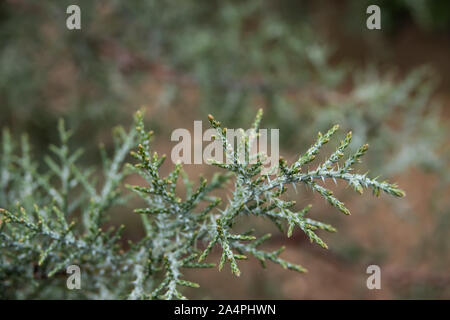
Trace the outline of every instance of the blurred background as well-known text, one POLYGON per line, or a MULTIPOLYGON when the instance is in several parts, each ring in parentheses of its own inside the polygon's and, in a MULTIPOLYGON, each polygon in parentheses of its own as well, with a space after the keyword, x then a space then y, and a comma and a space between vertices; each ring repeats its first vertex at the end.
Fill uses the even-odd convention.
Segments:
MULTIPOLYGON (((335 1, 277 0, 222 1, 174 0, 121 1, 117 0, 56 1, 0 0, 0 126, 10 128, 15 136, 27 131, 34 145, 33 152, 38 160, 47 150, 47 144, 57 142, 56 123, 62 116, 76 133, 72 144, 86 148, 83 160, 86 166, 95 166, 99 159, 98 143, 113 144, 109 133, 115 125, 131 125, 134 110, 145 108, 148 125, 157 133, 152 149, 169 155, 173 145, 169 136, 175 128, 193 129, 193 120, 205 120, 209 112, 230 128, 246 128, 260 107, 264 109, 263 128, 280 128, 281 155, 291 161, 312 143, 318 131, 324 131, 336 123, 341 125, 341 136, 350 129, 354 133, 353 149, 368 141, 371 147, 359 169, 399 183, 408 195, 402 201, 383 196, 377 200, 368 192, 361 196, 344 187, 335 190, 353 214, 349 217, 342 216, 304 187, 292 195, 300 207, 312 202, 311 215, 337 226, 338 234, 321 234, 330 246, 328 252, 311 243, 300 233, 288 239, 263 221, 241 221, 244 226, 256 225, 258 230, 275 232, 270 247, 287 246, 284 258, 308 268, 308 274, 299 274, 271 265, 264 271, 255 259, 242 263, 242 277, 236 278, 226 270, 220 273, 215 269, 186 275, 202 287, 187 293, 191 298, 280 299, 396 299, 401 298, 450 299, 450 170, 449 166, 450 74, 450 2, 446 0, 335 1), (72 4, 80 5, 82 30, 66 29, 66 7, 72 4), (382 290, 368 290, 366 268, 373 263, 381 267, 382 290), (372 3, 381 7, 381 30, 368 30, 366 9, 372 3)), ((111 213, 111 224, 126 223, 126 238, 136 241, 143 232, 131 206, 111 213)), ((185 168, 194 180, 201 172, 207 177, 216 169, 188 164, 185 168)))

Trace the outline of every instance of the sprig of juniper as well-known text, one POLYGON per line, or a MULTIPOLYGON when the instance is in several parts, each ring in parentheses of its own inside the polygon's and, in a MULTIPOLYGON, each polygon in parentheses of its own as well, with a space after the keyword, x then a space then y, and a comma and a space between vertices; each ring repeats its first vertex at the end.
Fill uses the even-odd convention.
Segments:
MULTIPOLYGON (((298 212, 292 210, 296 202, 283 200, 280 196, 287 190, 286 186, 290 184, 304 184, 316 191, 333 206, 347 215, 349 211, 342 202, 335 197, 332 192, 318 183, 328 179, 345 181, 358 192, 362 194, 363 188, 371 188, 375 195, 379 195, 380 190, 395 196, 400 197, 405 194, 394 184, 390 184, 384 181, 380 182, 375 179, 368 178, 366 174, 357 174, 352 172, 352 167, 367 151, 368 145, 364 145, 346 160, 342 166, 338 164, 351 140, 351 131, 346 137, 331 156, 314 170, 301 170, 305 166, 314 160, 321 147, 328 142, 338 129, 337 124, 324 135, 319 133, 317 140, 313 145, 290 166, 282 157, 279 162, 279 169, 275 175, 261 175, 262 165, 261 160, 254 164, 249 163, 249 148, 245 149, 246 155, 243 162, 237 156, 231 164, 212 162, 213 164, 231 171, 235 174, 236 179, 232 197, 229 204, 211 224, 209 230, 210 239, 208 246, 201 256, 199 260, 203 260, 209 253, 214 244, 218 243, 222 247, 221 268, 226 261, 230 263, 232 272, 236 275, 241 275, 236 260, 247 257, 233 253, 233 249, 251 254, 264 261, 265 255, 255 251, 251 243, 252 237, 232 234, 232 228, 238 216, 244 213, 265 217, 280 225, 284 223, 288 224, 288 237, 292 234, 293 227, 297 226, 314 242, 327 249, 327 246, 315 232, 318 228, 332 232, 336 230, 332 226, 305 217, 310 208, 310 205, 298 212), (241 241, 250 241, 250 245, 246 245, 241 241)), ((216 129, 219 138, 227 149, 226 131, 217 120, 210 115, 209 119, 212 127, 216 129)), ((261 110, 252 129, 258 130, 261 110)), ((285 267, 293 267, 275 259, 271 260, 285 267)), ((250 137, 244 134, 243 139, 247 144, 251 144, 250 137)), ((258 154, 257 158, 263 158, 264 154, 258 154)), ((305 269, 297 267, 299 271, 305 269)))
POLYGON ((258 136, 257 132, 262 115, 261 109, 248 135, 242 132, 242 145, 246 155, 242 158, 238 157, 239 151, 232 148, 226 136, 226 128, 222 128, 220 122, 209 116, 210 125, 218 131, 216 138, 221 142, 226 153, 233 160, 228 163, 214 161, 210 163, 228 171, 227 175, 217 174, 209 184, 203 177, 196 191, 191 190, 192 182, 183 179, 188 192, 183 200, 177 196, 175 190, 182 166, 177 164, 172 172, 166 177, 160 177, 159 169, 166 157, 150 153, 149 143, 152 133, 147 133, 143 128, 143 121, 139 121, 138 130, 140 142, 137 152, 132 154, 140 162, 134 166, 136 171, 147 180, 148 186, 129 186, 147 202, 149 206, 135 211, 141 214, 148 235, 151 239, 151 251, 149 258, 157 268, 165 273, 162 281, 148 296, 141 289, 142 297, 171 299, 172 298, 184 298, 177 286, 197 287, 199 285, 182 279, 182 267, 204 268, 214 266, 203 262, 217 243, 223 251, 218 266, 220 271, 228 261, 233 273, 240 276, 237 260, 247 259, 247 255, 255 256, 264 266, 266 261, 271 261, 289 269, 305 272, 305 268, 283 260, 280 256, 284 247, 271 253, 257 248, 270 237, 269 233, 258 239, 250 232, 238 234, 232 231, 237 218, 245 214, 266 217, 281 227, 287 223, 289 237, 293 230, 296 225, 313 241, 327 249, 327 244, 316 234, 317 228, 331 232, 337 231, 331 226, 305 216, 311 208, 310 204, 300 211, 294 211, 295 201, 282 200, 282 194, 286 192, 288 184, 304 184, 316 191, 332 205, 344 213, 349 214, 348 209, 326 188, 319 183, 326 179, 345 181, 360 193, 366 188, 371 188, 375 195, 379 195, 380 190, 398 197, 404 196, 403 192, 395 185, 369 178, 364 174, 353 173, 353 166, 367 150, 367 145, 364 145, 339 166, 338 162, 344 157, 344 152, 351 140, 350 132, 332 155, 315 169, 302 171, 305 166, 314 160, 320 149, 337 130, 339 126, 335 126, 324 135, 319 134, 317 141, 295 162, 289 167, 284 159, 280 159, 276 174, 262 174, 264 154, 259 153, 253 156, 249 154, 250 146, 258 136), (222 210, 218 206, 221 200, 208 194, 215 189, 222 187, 230 178, 234 178, 234 187, 228 204, 222 210), (198 242, 208 244, 202 253, 197 246, 198 242), (198 209, 200 202, 207 202, 206 208, 202 210, 198 209))
POLYGON ((394 185, 353 172, 353 167, 368 149, 365 144, 343 162, 344 152, 352 139, 350 132, 328 158, 313 169, 308 168, 319 152, 337 130, 336 125, 324 135, 319 134, 317 141, 291 165, 281 158, 277 167, 268 173, 263 171, 265 154, 250 155, 250 147, 258 137, 258 130, 262 115, 260 110, 249 133, 242 132, 240 149, 234 150, 227 140, 225 128, 210 115, 209 120, 231 161, 226 163, 210 162, 226 171, 214 175, 210 182, 202 177, 196 189, 179 164, 165 177, 161 176, 160 169, 166 157, 150 152, 150 143, 153 133, 145 131, 143 114, 138 112, 135 118, 135 127, 128 132, 117 128, 115 136, 116 151, 110 161, 103 150, 104 182, 98 184, 92 170, 83 170, 77 163, 82 151, 70 152, 68 145, 71 133, 65 129, 63 121, 59 124, 60 146, 51 146, 53 157, 44 158, 49 170, 41 174, 31 157, 25 137, 22 142, 22 157, 13 156, 14 150, 9 134, 4 134, 3 150, 0 161, 1 183, 0 195, 5 208, 0 210, 0 253, 0 286, 5 297, 18 296, 15 289, 23 286, 22 296, 27 297, 35 295, 57 297, 65 290, 58 276, 65 267, 71 264, 79 264, 87 274, 83 293, 83 297, 145 299, 185 299, 181 287, 199 287, 182 276, 186 268, 212 268, 215 264, 203 262, 216 244, 222 249, 218 266, 220 271, 228 262, 234 275, 240 276, 238 261, 252 255, 264 265, 268 260, 285 268, 304 273, 307 269, 280 258, 283 248, 271 252, 261 249, 260 245, 270 238, 270 233, 258 238, 253 235, 253 230, 243 233, 234 231, 238 216, 251 215, 267 218, 290 236, 296 226, 314 242, 325 248, 326 244, 317 234, 317 230, 336 231, 331 225, 307 217, 310 204, 299 211, 295 209, 295 201, 286 200, 284 195, 289 185, 306 185, 316 191, 333 206, 347 215, 349 210, 320 182, 328 180, 343 180, 359 193, 369 187, 377 196, 382 191, 400 198, 404 193, 394 185), (127 167, 145 179, 147 186, 126 186, 145 200, 145 207, 135 210, 142 218, 145 236, 123 253, 118 243, 123 227, 103 231, 109 208, 126 201, 119 189, 123 179, 130 171, 123 166, 127 153, 137 144, 137 150, 130 153, 138 162, 127 167), (228 181, 234 184, 227 204, 223 206, 221 199, 215 195, 216 190, 225 188, 228 181), (182 197, 176 189, 180 179, 187 190, 182 197), (239 157, 240 152, 244 152, 244 157, 239 157), (76 221, 80 215, 82 223, 76 221))
MULTIPOLYGON (((122 201, 122 196, 119 188, 126 173, 123 169, 123 163, 131 148, 135 146, 136 132, 134 128, 128 132, 119 126, 115 131, 114 140, 117 147, 111 161, 107 158, 102 147, 104 175, 103 183, 97 183, 97 177, 92 175, 93 170, 85 170, 77 167, 77 161, 83 153, 81 149, 71 152, 68 145, 72 132, 65 129, 64 121, 60 120, 59 127, 60 146, 50 145, 51 156, 44 157, 47 169, 43 173, 37 172, 38 165, 31 160, 30 150, 26 137, 22 138, 22 157, 13 156, 14 146, 7 130, 3 136, 3 151, 1 157, 2 187, 0 191, 2 202, 0 212, 1 261, 0 268, 0 285, 3 293, 8 297, 8 292, 29 282, 36 287, 48 285, 56 275, 69 265, 76 264, 96 270, 101 269, 117 271, 121 268, 122 262, 118 253, 119 249, 117 242, 123 229, 103 231, 102 228, 107 218, 106 213, 110 207, 122 201), (78 215, 82 218, 84 224, 76 223, 78 215)), ((89 282, 94 287, 100 285, 104 278, 94 276, 89 282)))

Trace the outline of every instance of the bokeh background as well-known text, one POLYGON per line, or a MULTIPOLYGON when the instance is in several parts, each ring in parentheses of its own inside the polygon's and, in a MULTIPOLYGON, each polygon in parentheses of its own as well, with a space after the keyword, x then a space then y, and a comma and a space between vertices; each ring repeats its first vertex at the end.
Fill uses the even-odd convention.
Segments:
MULTIPOLYGON (((56 141, 56 122, 62 116, 76 133, 72 144, 83 146, 87 151, 82 161, 89 167, 99 162, 98 143, 111 144, 110 132, 115 125, 131 125, 134 110, 146 108, 146 120, 157 135, 152 148, 168 155, 175 143, 170 142, 170 133, 177 128, 193 129, 193 120, 205 120, 209 112, 230 128, 247 127, 259 106, 265 110, 263 128, 280 128, 281 155, 290 160, 310 146, 317 132, 339 123, 343 131, 352 130, 354 134, 353 149, 367 141, 371 147, 360 169, 399 183, 408 195, 402 201, 383 196, 377 201, 368 193, 360 196, 342 187, 335 191, 354 213, 349 217, 342 216, 307 189, 292 194, 300 206, 313 203, 311 215, 333 224, 340 231, 335 234, 322 234, 331 249, 326 251, 311 243, 300 233, 288 239, 261 220, 242 221, 243 226, 255 225, 260 230, 277 234, 268 246, 286 245, 285 258, 308 268, 308 274, 296 274, 271 265, 264 271, 254 259, 242 263, 242 276, 238 279, 225 270, 220 273, 215 269, 187 275, 202 286, 186 294, 193 298, 310 299, 396 299, 401 298, 450 299, 450 170, 449 166, 450 74, 450 2, 445 0, 335 1, 267 0, 231 1, 165 0, 122 1, 116 0, 56 1, 0 0, 0 127, 10 127, 15 137, 26 131, 34 144, 33 153, 40 160, 50 144, 56 141), (71 31, 66 28, 66 7, 77 3, 81 8, 82 31, 71 31), (366 12, 369 3, 381 6, 382 30, 366 30, 366 12), (380 265, 382 273, 382 290, 368 290, 366 268, 372 264, 380 265)), ((111 212, 111 224, 126 223, 126 239, 137 240, 143 231, 130 206, 111 212)), ((189 165, 184 168, 194 178, 202 172, 206 177, 215 170, 207 166, 189 165)))

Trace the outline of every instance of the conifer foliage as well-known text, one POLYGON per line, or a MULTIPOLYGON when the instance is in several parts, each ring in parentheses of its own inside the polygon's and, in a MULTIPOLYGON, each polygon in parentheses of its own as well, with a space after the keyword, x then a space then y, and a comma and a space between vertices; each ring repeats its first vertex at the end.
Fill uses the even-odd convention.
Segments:
POLYGON ((77 164, 83 150, 72 152, 69 147, 71 132, 66 130, 63 120, 59 125, 60 146, 50 146, 51 154, 45 158, 46 169, 42 170, 32 159, 27 137, 23 137, 20 144, 21 150, 19 155, 8 131, 4 131, 0 164, 0 292, 1 298, 62 298, 67 297, 121 299, 184 299, 183 288, 200 286, 184 277, 183 272, 188 268, 200 269, 229 267, 234 275, 240 276, 239 261, 252 256, 259 260, 264 267, 268 261, 298 272, 305 272, 306 268, 280 258, 284 247, 274 251, 265 251, 261 246, 271 235, 255 236, 256 230, 241 233, 234 230, 242 215, 262 217, 272 222, 290 237, 295 227, 301 229, 310 240, 324 248, 328 246, 318 235, 319 230, 336 231, 331 225, 311 219, 311 205, 298 209, 294 200, 288 199, 285 193, 290 186, 304 185, 316 192, 333 207, 345 214, 349 214, 349 210, 326 186, 328 182, 344 181, 358 193, 370 188, 377 197, 382 192, 398 197, 405 195, 396 185, 355 172, 353 168, 369 147, 365 145, 345 156, 352 136, 349 132, 327 159, 315 165, 314 161, 320 150, 338 130, 337 125, 322 135, 291 165, 281 157, 277 168, 267 173, 263 171, 264 153, 250 154, 250 147, 256 138, 262 115, 260 110, 250 130, 242 134, 242 150, 233 149, 226 137, 226 129, 213 116, 209 116, 209 122, 216 131, 216 138, 223 146, 225 152, 233 161, 224 163, 211 160, 211 164, 220 168, 210 181, 201 177, 198 184, 190 180, 179 163, 167 176, 162 176, 160 168, 166 158, 151 151, 150 144, 153 133, 145 130, 142 112, 135 115, 135 125, 128 132, 121 128, 114 130, 115 152, 108 158, 104 148, 100 148, 103 160, 103 177, 99 177, 98 170, 87 170, 77 164), (110 209, 130 200, 127 188, 144 200, 145 206, 134 211, 141 216, 145 236, 124 251, 120 239, 124 227, 106 229, 105 225, 110 209), (66 267, 75 264, 81 267, 82 274, 82 290, 71 290, 66 289, 66 267), (123 185, 123 179, 134 172, 146 180, 146 185, 123 185), (227 189, 229 196, 226 201, 217 196, 218 189, 227 189), (129 151, 136 160, 134 166, 125 164, 129 151), (209 254, 217 248, 220 257, 216 262, 209 254), (244 157, 237 156, 240 151, 244 152, 244 157))

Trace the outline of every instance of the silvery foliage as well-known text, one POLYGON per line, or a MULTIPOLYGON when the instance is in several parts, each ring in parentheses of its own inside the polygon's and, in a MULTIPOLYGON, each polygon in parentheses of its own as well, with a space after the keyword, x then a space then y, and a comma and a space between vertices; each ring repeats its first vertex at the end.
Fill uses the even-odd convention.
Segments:
POLYGON ((354 172, 353 167, 367 151, 368 146, 364 145, 346 158, 344 154, 353 136, 349 132, 329 157, 318 165, 312 166, 313 160, 338 129, 335 125, 325 134, 319 134, 315 143, 291 165, 281 158, 278 167, 271 172, 262 174, 264 154, 257 153, 252 160, 249 151, 252 143, 256 138, 262 115, 260 110, 250 131, 242 136, 241 150, 234 150, 226 139, 226 129, 210 115, 208 120, 217 133, 216 138, 233 161, 229 163, 211 162, 225 171, 215 174, 209 183, 204 177, 196 188, 178 163, 166 177, 161 177, 160 168, 166 158, 150 151, 150 141, 153 133, 145 131, 142 113, 138 112, 135 118, 135 126, 128 132, 121 128, 115 130, 115 152, 110 160, 102 147, 103 173, 102 183, 98 183, 95 171, 82 169, 76 164, 83 151, 70 152, 68 144, 71 133, 65 129, 62 121, 59 126, 61 146, 50 146, 53 157, 44 158, 48 169, 43 173, 31 159, 27 138, 21 139, 22 155, 15 155, 13 143, 8 132, 4 132, 1 159, 0 198, 2 202, 0 234, 0 293, 6 298, 54 297, 118 298, 141 299, 184 299, 181 288, 200 286, 183 278, 183 270, 190 268, 198 269, 215 267, 214 263, 204 262, 215 246, 220 251, 219 270, 229 263, 233 274, 240 276, 238 261, 253 255, 264 267, 267 261, 303 273, 307 269, 280 258, 283 248, 273 251, 265 251, 260 245, 271 237, 269 233, 256 238, 253 230, 241 234, 233 230, 240 216, 246 215, 267 218, 290 236, 295 228, 302 230, 310 240, 327 249, 326 243, 317 235, 317 230, 336 231, 332 226, 309 218, 310 204, 297 211, 295 202, 284 198, 288 186, 304 185, 317 192, 334 207, 345 214, 349 214, 348 209, 322 182, 342 180, 359 193, 370 188, 377 197, 383 191, 396 197, 403 197, 403 192, 395 185, 354 172), (145 207, 134 211, 141 216, 145 234, 137 243, 129 242, 129 249, 123 251, 119 242, 123 228, 104 230, 110 208, 126 202, 127 196, 120 187, 125 176, 132 171, 138 173, 148 183, 144 186, 126 186, 145 200, 145 207), (83 290, 65 291, 65 267, 72 264, 80 265, 83 273, 83 290), (215 191, 221 189, 227 190, 231 183, 230 197, 225 204, 215 191), (137 150, 130 153, 139 161, 134 165, 124 165, 127 154, 137 144, 137 150), (181 195, 177 188, 181 179, 186 193, 181 195), (237 157, 243 150, 245 157, 237 157))

